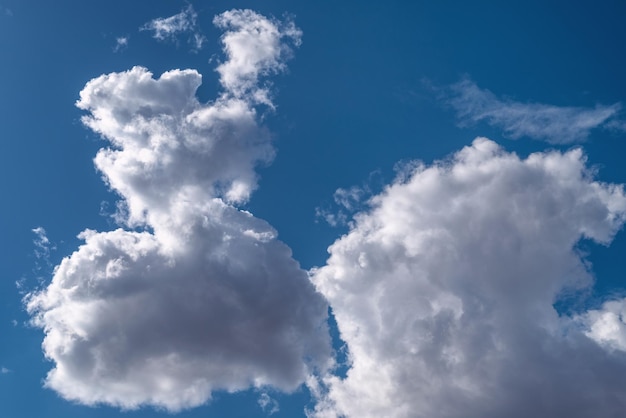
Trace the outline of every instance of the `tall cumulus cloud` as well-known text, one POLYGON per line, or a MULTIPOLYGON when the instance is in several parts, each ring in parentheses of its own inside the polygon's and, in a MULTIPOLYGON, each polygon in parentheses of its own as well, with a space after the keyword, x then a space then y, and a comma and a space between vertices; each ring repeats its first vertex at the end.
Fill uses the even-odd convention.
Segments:
POLYGON ((448 159, 429 165, 419 164, 406 176, 397 180, 370 201, 371 208, 356 215, 350 231, 331 246, 327 264, 311 273, 315 284, 329 301, 348 352, 349 368, 345 377, 329 375, 320 383, 310 383, 319 401, 311 417, 468 418, 525 417, 620 417, 626 409, 626 327, 623 322, 624 302, 607 303, 600 309, 573 316, 559 315, 553 306, 561 296, 584 290, 593 284, 593 276, 577 245, 584 238, 607 246, 626 219, 626 196, 621 186, 596 181, 581 150, 538 152, 524 159, 481 137, 448 159))
POLYGON ((44 329, 44 353, 54 364, 44 383, 67 399, 86 404, 104 403, 129 409, 149 404, 175 411, 207 402, 215 390, 233 391, 269 385, 285 391, 295 390, 314 370, 323 370, 331 363, 326 304, 270 225, 234 205, 246 201, 257 185, 256 164, 271 162, 274 152, 268 133, 259 125, 256 108, 260 104, 271 105, 267 88, 259 84, 261 76, 282 71, 291 46, 299 43, 300 33, 291 22, 281 23, 248 10, 232 10, 217 17, 215 23, 226 31, 221 39, 226 59, 218 68, 223 91, 212 103, 199 103, 195 94, 202 77, 196 70, 172 70, 156 78, 143 67, 96 77, 83 88, 77 106, 87 112, 82 121, 111 144, 98 152, 94 163, 111 189, 121 196, 120 216, 126 227, 107 232, 86 230, 79 235, 85 243, 57 266, 49 286, 28 296, 26 303, 36 325, 44 329))

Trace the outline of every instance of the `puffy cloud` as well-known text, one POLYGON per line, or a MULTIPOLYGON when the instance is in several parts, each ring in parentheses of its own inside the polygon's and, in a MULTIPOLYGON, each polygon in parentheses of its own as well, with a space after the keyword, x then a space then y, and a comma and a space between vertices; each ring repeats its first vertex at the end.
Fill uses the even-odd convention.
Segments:
POLYGON ((189 42, 198 50, 201 49, 206 39, 197 27, 197 14, 190 3, 187 8, 183 9, 180 13, 174 15, 166 18, 156 18, 142 26, 139 30, 153 31, 153 37, 160 41, 166 41, 168 40, 177 41, 178 35, 186 33, 190 34, 189 42))
POLYGON ((321 384, 309 383, 319 401, 312 417, 426 417, 430 418, 515 417, 618 417, 626 407, 626 356, 619 350, 605 350, 605 344, 623 347, 625 326, 619 317, 624 305, 606 305, 603 311, 575 318, 558 315, 553 306, 560 296, 588 288, 594 280, 576 244, 583 238, 608 245, 626 218, 626 197, 622 187, 595 181, 581 150, 535 153, 524 159, 506 152, 490 140, 479 138, 449 159, 429 166, 416 164, 411 174, 398 180, 370 200, 371 208, 356 215, 350 232, 330 246, 327 264, 311 273, 318 290, 327 297, 350 355, 347 377, 328 376, 321 384))
POLYGON ((285 70, 284 60, 290 57, 292 50, 288 43, 300 46, 302 33, 290 19, 283 23, 274 20, 270 20, 250 10, 231 10, 215 17, 214 24, 226 31, 222 37, 223 46, 229 58, 217 68, 222 85, 237 97, 253 95, 258 101, 265 103, 269 101, 267 89, 258 87, 258 80, 260 76, 276 73, 285 70))
POLYGON ((570 143, 585 141, 589 136, 592 130, 599 128, 617 130, 622 130, 623 122, 616 119, 622 107, 619 102, 609 106, 598 105, 593 108, 573 107, 562 107, 551 105, 535 103, 522 103, 511 100, 497 98, 493 93, 488 90, 481 89, 472 81, 467 78, 455 84, 450 86, 446 100, 455 110, 462 124, 473 123, 484 121, 493 126, 503 129, 506 135, 514 139, 525 137, 541 140, 556 144, 570 143))
POLYGON ((624 319, 626 315, 626 299, 605 302, 600 310, 591 310, 578 318, 588 329, 586 335, 607 348, 626 351, 626 323, 624 319))
MULTIPOLYGON (((207 402, 214 390, 234 391, 246 388, 272 386, 285 391, 295 390, 314 370, 324 370, 331 363, 326 304, 292 256, 289 248, 276 239, 276 232, 265 222, 232 205, 246 200, 256 185, 255 165, 272 160, 273 150, 269 135, 257 121, 254 99, 237 95, 225 84, 223 93, 213 102, 200 104, 195 95, 202 78, 195 70, 172 70, 155 79, 149 71, 138 66, 128 71, 103 75, 90 81, 81 92, 77 106, 88 112, 82 122, 111 143, 99 151, 94 162, 110 187, 121 196, 121 216, 125 223, 140 230, 84 231, 80 236, 85 243, 57 266, 50 285, 25 299, 34 323, 45 330, 44 353, 54 364, 45 384, 66 398, 86 404, 106 403, 124 408, 152 405, 175 411, 207 402)), ((249 25, 257 25, 262 16, 242 11, 242 16, 255 17, 249 25)), ((237 52, 228 51, 228 59, 237 59, 237 52)), ((226 62, 233 72, 239 70, 226 62)))
POLYGON ((269 134, 257 124, 256 110, 248 101, 225 94, 210 104, 200 104, 194 94, 203 80, 196 70, 175 70, 164 73, 156 80, 146 68, 136 67, 126 72, 104 75, 89 82, 81 92, 77 106, 91 113, 82 119, 85 124, 111 141, 113 147, 101 149, 95 159, 96 166, 102 171, 111 187, 123 196, 129 212, 129 220, 134 223, 147 221, 152 216, 152 223, 157 224, 161 216, 171 218, 172 207, 186 200, 200 202, 216 197, 222 197, 232 202, 245 202, 257 185, 256 164, 270 162, 274 154, 269 134))

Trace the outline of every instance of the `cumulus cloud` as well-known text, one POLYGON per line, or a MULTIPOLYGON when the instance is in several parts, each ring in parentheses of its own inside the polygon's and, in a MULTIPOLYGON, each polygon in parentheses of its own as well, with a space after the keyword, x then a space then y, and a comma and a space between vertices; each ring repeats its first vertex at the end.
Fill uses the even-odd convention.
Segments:
POLYGON ((587 328, 586 335, 600 344, 610 349, 626 351, 626 324, 625 320, 626 314, 626 299, 610 301, 603 304, 602 308, 597 310, 591 310, 578 318, 587 328))
POLYGON ((179 13, 169 17, 163 18, 157 18, 143 25, 139 30, 152 31, 154 38, 160 41, 172 41, 177 42, 180 35, 185 34, 189 35, 188 40, 196 50, 201 49, 206 39, 199 29, 197 23, 197 14, 190 3, 188 6, 179 13))
MULTIPOLYGON (((82 122, 111 144, 98 152, 94 163, 109 186, 122 198, 120 217, 134 230, 120 228, 110 232, 83 231, 79 236, 85 243, 57 266, 49 286, 28 296, 26 302, 35 324, 45 330, 44 353, 55 365, 46 378, 46 385, 68 399, 87 404, 105 403, 129 409, 149 404, 175 411, 207 402, 214 390, 234 391, 249 388, 271 386, 288 392, 297 388, 312 372, 324 370, 331 363, 326 304, 270 225, 233 205, 245 201, 256 186, 255 165, 269 162, 274 153, 268 132, 258 123, 255 98, 235 92, 227 82, 221 95, 210 103, 200 103, 194 95, 202 79, 196 70, 172 70, 156 78, 145 68, 136 67, 128 71, 103 75, 90 81, 81 92, 77 106, 88 112, 82 122)), ((227 47, 238 29, 249 35, 260 23, 272 29, 274 22, 246 10, 226 12, 219 20, 237 19, 237 25, 223 38, 227 60, 223 65, 236 74, 228 80, 250 73, 249 65, 256 65, 259 76, 269 64, 275 73, 282 64, 282 32, 277 28, 258 45, 267 53, 258 61, 241 60, 239 49, 227 47), (247 67, 243 70, 230 63, 231 59, 247 67)))
POLYGON ((233 10, 214 17, 214 24, 226 31, 221 39, 229 58, 217 68, 221 84, 236 97, 251 96, 263 103, 270 105, 267 88, 262 88, 258 86, 259 77, 277 73, 285 69, 285 60, 291 56, 292 50, 291 45, 300 46, 302 33, 290 19, 283 22, 268 19, 250 10, 233 10))
POLYGON ((503 129, 506 135, 513 139, 525 137, 546 141, 550 143, 559 144, 581 142, 587 140, 593 130, 598 128, 623 131, 623 122, 617 119, 622 107, 619 102, 612 105, 598 105, 592 108, 574 107, 565 107, 536 103, 522 103, 507 99, 499 99, 489 90, 481 89, 472 81, 467 78, 449 87, 445 101, 455 109, 461 124, 466 124, 484 121, 490 125, 503 129))
POLYGON ((501 417, 618 417, 626 407, 626 355, 620 350, 607 350, 607 346, 618 348, 626 347, 626 330, 621 314, 625 303, 607 304, 603 310, 573 317, 560 316, 552 306, 563 295, 580 292, 592 285, 593 276, 577 245, 581 238, 608 245, 626 218, 626 197, 622 186, 596 182, 581 150, 536 153, 522 159, 489 140, 480 138, 448 159, 431 165, 415 164, 412 173, 399 179, 370 201, 371 208, 356 215, 350 232, 336 241, 329 249, 330 256, 325 266, 311 272, 314 283, 329 301, 349 353, 350 367, 345 378, 330 375, 321 382, 308 383, 319 402, 310 417, 333 417, 492 418, 501 417))

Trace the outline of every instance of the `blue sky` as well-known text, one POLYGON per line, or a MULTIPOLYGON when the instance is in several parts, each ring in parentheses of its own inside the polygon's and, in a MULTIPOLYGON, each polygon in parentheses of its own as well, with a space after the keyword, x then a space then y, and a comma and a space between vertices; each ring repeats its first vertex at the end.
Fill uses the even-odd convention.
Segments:
POLYGON ((618 416, 626 405, 623 377, 626 366, 625 239, 621 230, 626 218, 625 173, 622 162, 626 125, 623 45, 625 6, 612 2, 435 2, 154 1, 150 2, 24 2, 0 0, 0 150, 2 266, 0 287, 0 416, 129 417, 370 417, 618 416))

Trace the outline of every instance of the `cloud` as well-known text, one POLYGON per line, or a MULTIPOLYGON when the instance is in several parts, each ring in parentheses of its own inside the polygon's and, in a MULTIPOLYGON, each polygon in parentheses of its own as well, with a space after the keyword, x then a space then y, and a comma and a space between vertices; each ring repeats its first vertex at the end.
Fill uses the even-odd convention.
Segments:
POLYGON ((445 101, 455 110, 462 125, 484 121, 490 125, 504 130, 505 134, 514 140, 523 137, 546 141, 555 144, 560 144, 580 142, 586 141, 594 129, 605 129, 623 131, 624 122, 617 119, 622 107, 619 102, 609 106, 599 104, 592 108, 574 107, 565 107, 536 103, 522 103, 507 99, 498 99, 490 90, 480 89, 472 80, 464 79, 450 87, 445 95, 445 101))
POLYGON ((35 256, 39 259, 43 258, 48 259, 50 254, 50 250, 51 244, 49 240, 43 227, 37 227, 31 230, 37 237, 32 241, 36 248, 35 251, 35 256))
POLYGON ((52 268, 52 264, 50 260, 51 252, 56 249, 55 245, 51 243, 47 236, 45 229, 42 227, 37 227, 31 230, 36 236, 32 243, 35 245, 34 254, 36 258, 35 269, 37 271, 41 270, 45 267, 52 268))
MULTIPOLYGON (((194 95, 202 79, 196 70, 172 70, 155 79, 146 68, 136 67, 128 71, 103 75, 90 81, 81 92, 77 106, 87 112, 82 121, 111 144, 98 152, 94 163, 111 189, 121 197, 120 216, 132 230, 120 228, 109 232, 83 231, 79 236, 85 243, 58 265, 48 286, 25 299, 34 324, 45 330, 44 353, 54 364, 45 383, 65 398, 89 405, 104 403, 128 409, 148 404, 174 411, 206 403, 214 390, 232 391, 270 386, 287 392, 296 389, 311 373, 322 371, 331 364, 326 304, 292 256, 290 249, 276 238, 276 231, 264 221, 233 205, 247 200, 257 184, 256 165, 270 162, 274 154, 270 136, 258 122, 255 98, 235 92, 227 82, 221 95, 210 103, 200 103, 194 95)), ((248 34, 261 22, 267 28, 275 24, 251 11, 230 11, 219 18, 238 17, 238 26, 228 34, 235 37, 238 29, 248 34)), ((246 62, 243 71, 229 60, 244 63, 237 48, 226 50, 228 60, 222 65, 238 75, 249 73, 252 64, 261 75, 268 61, 246 62)), ((283 33, 278 29, 257 45, 281 55, 283 33)), ((269 61, 275 73, 282 65, 281 56, 269 61)))
POLYGON ((552 305, 564 295, 580 294, 593 284, 593 276, 577 245, 581 238, 608 245, 626 219, 626 197, 622 186, 595 181, 581 150, 536 153, 523 160, 489 140, 480 138, 448 159, 429 166, 415 163, 412 173, 399 179, 370 200, 370 208, 357 214, 350 232, 337 240, 329 249, 328 264, 311 272, 314 283, 329 301, 349 353, 350 367, 345 378, 330 375, 321 382, 309 382, 318 403, 310 417, 402 417, 455 418, 620 416, 626 406, 626 353, 605 346, 624 348, 626 328, 620 316, 625 303, 605 305, 604 310, 572 317, 558 314, 552 305))
POLYGON ((129 40, 129 36, 125 36, 121 37, 117 37, 116 40, 116 44, 113 49, 113 52, 118 52, 128 47, 129 40))
POLYGON ((0 368, 0 374, 8 374, 12 372, 11 370, 3 366, 3 367, 0 368))
POLYGON ((610 301, 603 304, 602 308, 598 310, 592 310, 577 318, 587 327, 586 335, 608 349, 626 351, 626 323, 624 319, 626 315, 626 299, 610 301))
MULTIPOLYGON (((367 201, 375 192, 374 190, 379 190, 383 183, 378 170, 370 173, 366 182, 359 186, 352 186, 348 188, 337 188, 333 194, 333 204, 327 204, 315 208, 315 214, 316 220, 321 219, 333 227, 346 226, 350 226, 351 222, 351 218, 355 213, 364 209, 367 201)), ((401 170, 400 163, 395 171, 401 170)))
POLYGON ((266 393, 262 393, 258 399, 258 403, 262 410, 268 414, 266 415, 272 415, 280 411, 280 409, 278 401, 272 398, 266 393))
POLYGON ((337 210, 332 210, 327 208, 319 207, 315 208, 315 216, 322 219, 331 226, 335 227, 348 225, 349 219, 349 215, 360 209, 361 203, 366 195, 371 195, 371 192, 367 186, 361 187, 357 186, 353 186, 347 189, 341 188, 337 188, 333 195, 333 199, 337 210))
POLYGON ((172 41, 177 42, 180 34, 189 34, 188 42, 192 44, 195 50, 200 50, 206 40, 199 29, 197 23, 197 14, 190 3, 187 8, 183 9, 180 13, 166 18, 156 18, 139 28, 143 31, 153 31, 153 38, 162 41, 172 41))
POLYGON ((223 86, 236 97, 252 96, 258 101, 265 104, 271 105, 267 88, 259 88, 258 83, 259 77, 277 73, 285 70, 285 60, 291 56, 292 50, 290 44, 300 46, 302 33, 290 19, 282 23, 275 20, 269 20, 250 10, 233 10, 214 17, 214 24, 225 31, 222 37, 223 46, 228 56, 228 60, 219 65, 217 70, 220 75, 220 81, 223 86))

